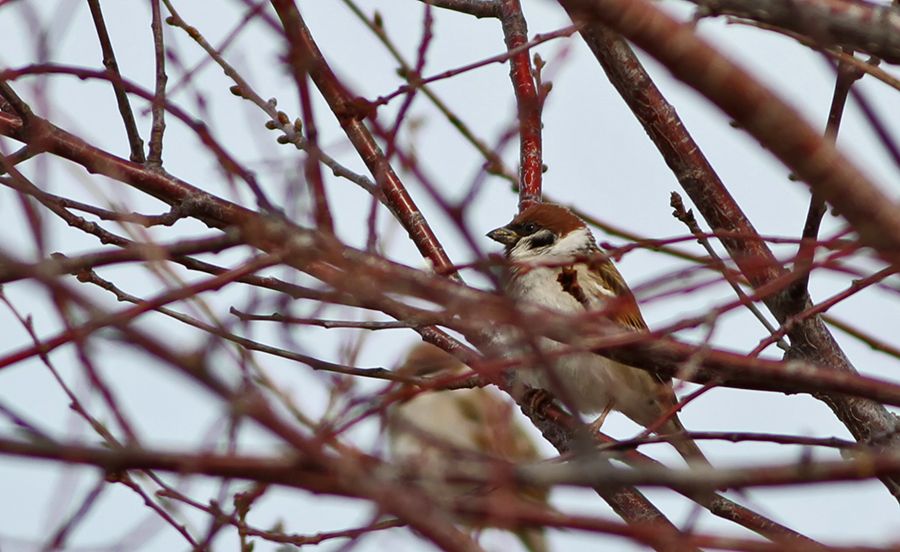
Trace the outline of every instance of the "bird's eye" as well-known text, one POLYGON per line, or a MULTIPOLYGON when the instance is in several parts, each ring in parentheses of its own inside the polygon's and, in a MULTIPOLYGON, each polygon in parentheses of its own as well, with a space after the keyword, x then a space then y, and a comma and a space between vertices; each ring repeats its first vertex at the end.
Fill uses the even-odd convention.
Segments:
POLYGON ((538 225, 532 222, 529 222, 524 225, 522 229, 525 234, 528 235, 532 234, 538 230, 538 225))

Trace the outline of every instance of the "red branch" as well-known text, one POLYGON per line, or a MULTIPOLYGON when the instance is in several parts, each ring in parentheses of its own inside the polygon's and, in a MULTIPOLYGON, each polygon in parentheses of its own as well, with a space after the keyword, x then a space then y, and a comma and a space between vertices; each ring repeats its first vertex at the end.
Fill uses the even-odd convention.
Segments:
POLYGON ((195 296, 205 291, 218 290, 244 276, 277 264, 281 259, 276 256, 263 256, 207 280, 166 291, 154 299, 144 301, 133 307, 109 315, 96 317, 81 325, 69 328, 32 346, 6 354, 0 361, 0 369, 17 363, 29 358, 46 354, 68 343, 81 340, 102 328, 113 326, 118 327, 125 325, 137 317, 167 304, 195 296))
POLYGON ((677 21, 646 0, 564 0, 581 15, 614 28, 658 60, 678 78, 703 94, 763 144, 802 180, 840 211, 859 233, 862 241, 875 249, 888 262, 900 262, 900 209, 882 193, 870 179, 805 121, 797 112, 746 71, 736 65, 696 35, 691 27, 677 21))
POLYGON ((407 231, 422 255, 430 260, 438 271, 454 272, 449 258, 415 203, 390 165, 370 132, 362 122, 368 114, 368 110, 352 97, 349 92, 339 81, 320 52, 293 1, 289 0, 272 0, 272 4, 282 23, 292 52, 296 53, 307 65, 306 69, 322 95, 331 108, 351 142, 379 185, 389 207, 407 231))
MULTIPOLYGON (((543 170, 541 132, 541 106, 528 51, 522 51, 510 56, 510 75, 517 102, 520 137, 520 165, 519 210, 523 209, 531 204, 541 201, 542 175, 543 170)), ((506 44, 508 50, 519 48, 528 42, 526 22, 524 18, 519 0, 502 0, 500 4, 500 16, 506 44)))
MULTIPOLYGON (((750 76, 694 36, 691 30, 668 18, 646 2, 589 2, 585 0, 559 0, 576 21, 585 21, 582 34, 613 83, 650 136, 673 171, 714 232, 733 231, 748 237, 758 234, 724 186, 671 106, 657 89, 630 47, 610 27, 618 29, 664 63, 674 74, 712 99, 818 191, 828 189, 828 200, 834 203, 870 244, 879 244, 883 256, 897 255, 900 250, 900 215, 855 168, 792 110, 750 76)), ((885 439, 887 445, 900 443, 900 437, 886 438, 894 430, 894 417, 879 404, 850 397, 822 397, 858 440, 885 439)), ((817 316, 791 328, 792 356, 838 371, 855 374, 855 370, 821 321, 817 316)), ((761 239, 739 240, 724 238, 722 242, 757 291, 787 274, 761 239)), ((782 324, 797 313, 797 301, 778 291, 762 299, 782 324)), ((900 496, 900 482, 887 485, 895 495, 900 496)), ((807 296, 802 307, 811 305, 807 296)))
MULTIPOLYGON (((674 108, 655 85, 630 47, 621 37, 602 25, 592 24, 583 26, 581 34, 613 84, 659 150, 667 164, 720 240, 724 244, 742 272, 755 287, 783 276, 787 272, 779 264, 774 255, 759 238, 757 231, 718 176, 698 145, 687 131, 674 108)), ((560 0, 562 4, 576 20, 578 1, 560 0)))
POLYGON ((868 53, 891 63, 900 63, 900 16, 895 8, 886 3, 880 4, 857 0, 809 0, 786 2, 782 0, 688 0, 696 4, 707 15, 732 15, 780 27, 811 38, 817 43, 827 46, 839 46, 868 53))
POLYGON ((292 63, 300 97, 301 111, 308 142, 308 149, 309 157, 304 166, 305 175, 312 192, 314 204, 314 216, 317 227, 326 232, 333 233, 333 222, 321 172, 321 150, 318 144, 318 133, 314 117, 313 110, 306 73, 301 60, 294 59, 292 63))
MULTIPOLYGON (((27 132, 17 117, 0 112, 0 133, 25 141, 39 140, 46 150, 78 163, 90 171, 107 175, 170 203, 189 201, 193 205, 192 214, 215 228, 233 225, 244 227, 249 241, 266 249, 272 249, 274 244, 282 245, 296 238, 315 240, 315 233, 257 219, 251 211, 203 192, 178 179, 152 171, 98 149, 42 120, 41 132, 27 132)), ((900 404, 900 392, 878 380, 863 378, 853 373, 831 373, 798 363, 788 369, 781 363, 746 358, 731 354, 710 352, 693 378, 700 383, 713 382, 723 385, 768 390, 856 394, 892 404, 900 404), (712 369, 704 375, 703 366, 712 369)), ((455 329, 472 332, 483 331, 485 319, 497 323, 509 316, 508 304, 497 304, 498 298, 371 256, 342 247, 329 252, 301 247, 288 260, 289 264, 309 273, 312 267, 306 262, 311 254, 340 266, 355 262, 342 277, 351 278, 346 287, 360 293, 358 280, 353 278, 361 266, 367 267, 367 278, 379 277, 384 289, 399 293, 420 292, 425 287, 429 300, 446 301, 461 308, 483 313, 477 320, 454 320, 455 329), (466 324, 477 324, 478 328, 466 324)), ((659 343, 645 347, 636 343, 616 343, 607 339, 603 345, 622 351, 630 364, 669 375, 677 375, 681 363, 695 352, 692 348, 675 343, 665 346, 659 343), (648 357, 641 358, 641 349, 648 357)), ((540 317, 551 333, 563 324, 563 318, 542 312, 540 317)), ((314 276, 323 277, 341 290, 343 282, 315 271, 314 276)), ((552 334, 565 342, 572 338, 570 330, 566 335, 552 334)), ((613 349, 605 349, 604 354, 613 355, 613 349)), ((593 320, 594 324, 601 326, 603 321, 593 320)), ((336 245, 329 242, 327 250, 336 245)))

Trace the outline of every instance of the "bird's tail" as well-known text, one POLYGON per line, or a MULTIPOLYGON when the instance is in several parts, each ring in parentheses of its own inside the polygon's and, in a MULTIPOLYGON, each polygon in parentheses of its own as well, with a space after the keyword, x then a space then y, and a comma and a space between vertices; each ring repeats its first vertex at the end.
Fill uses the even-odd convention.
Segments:
POLYGON ((520 541, 526 550, 530 552, 548 552, 548 545, 547 545, 545 532, 543 528, 523 528, 516 531, 514 534, 520 541))

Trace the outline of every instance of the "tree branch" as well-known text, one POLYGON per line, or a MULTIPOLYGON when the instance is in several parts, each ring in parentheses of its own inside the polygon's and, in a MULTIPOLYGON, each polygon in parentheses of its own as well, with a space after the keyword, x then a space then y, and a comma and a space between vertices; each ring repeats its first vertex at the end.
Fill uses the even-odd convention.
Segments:
MULTIPOLYGON (((519 211, 530 205, 541 201, 542 176, 543 170, 541 132, 541 104, 528 51, 522 51, 510 56, 510 77, 516 97, 520 136, 519 203, 519 211)), ((511 51, 521 47, 528 42, 526 23, 519 0, 500 0, 500 17, 507 49, 511 51)))
POLYGON ((146 159, 143 150, 143 141, 137 128, 128 97, 120 82, 121 76, 110 39, 102 13, 99 0, 87 0, 103 55, 103 66, 115 76, 111 81, 116 98, 118 108, 125 127, 131 153, 130 160, 137 163, 144 163, 146 159))
POLYGON ((452 263, 417 206, 386 159, 369 131, 363 123, 366 113, 365 109, 361 109, 337 79, 319 50, 292 0, 272 0, 272 4, 281 20, 290 49, 302 60, 304 67, 331 108, 351 142, 369 169, 384 195, 389 207, 407 231, 423 256, 432 262, 436 270, 447 270, 452 263))
MULTIPOLYGON (((581 33, 613 83, 643 125, 684 188, 715 233, 722 230, 745 236, 758 235, 686 130, 672 106, 665 100, 627 44, 606 25, 616 28, 670 68, 675 75, 708 96, 771 149, 820 195, 839 207, 868 243, 878 243, 884 256, 900 255, 900 218, 895 207, 793 111, 748 75, 695 37, 688 27, 678 24, 642 0, 621 3, 614 0, 559 0, 574 19, 586 23, 581 33)), ((858 440, 866 442, 875 437, 887 446, 900 446, 895 417, 880 405, 868 401, 832 396, 824 400, 858 440)), ((797 326, 788 334, 792 344, 791 358, 800 358, 839 372, 856 373, 853 367, 818 317, 797 326)), ((750 283, 758 289, 780 279, 786 272, 762 240, 721 240, 750 283)), ((780 293, 765 296, 764 301, 778 321, 783 323, 792 313, 780 293)), ((885 484, 900 501, 900 479, 885 484)))
POLYGON ((789 2, 778 0, 687 0, 697 5, 703 16, 730 15, 780 27, 807 37, 822 46, 827 47, 837 46, 868 53, 891 63, 900 63, 900 12, 888 5, 858 0, 796 0, 789 2))

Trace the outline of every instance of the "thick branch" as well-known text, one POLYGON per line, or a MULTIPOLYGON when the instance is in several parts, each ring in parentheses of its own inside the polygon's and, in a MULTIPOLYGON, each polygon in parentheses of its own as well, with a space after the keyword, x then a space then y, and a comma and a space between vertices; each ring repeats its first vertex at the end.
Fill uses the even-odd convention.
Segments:
MULTIPOLYGON (((883 380, 830 370, 800 361, 786 362, 750 358, 737 353, 705 348, 701 359, 696 358, 697 347, 658 335, 623 332, 620 326, 598 313, 569 316, 528 304, 513 305, 508 299, 487 293, 350 248, 307 230, 290 227, 278 221, 265 221, 261 227, 249 226, 246 234, 248 241, 264 249, 278 243, 287 247, 285 262, 324 281, 336 289, 354 294, 362 301, 378 301, 385 293, 418 297, 444 306, 446 318, 442 324, 466 335, 476 343, 505 325, 536 336, 546 336, 563 343, 578 344, 570 351, 547 352, 548 357, 588 349, 633 366, 669 377, 683 377, 695 382, 761 390, 856 395, 900 407, 900 386, 883 380), (683 362, 697 362, 697 370, 682 375, 683 362)), ((488 365, 471 364, 475 370, 498 370, 519 362, 505 361, 488 365)))
MULTIPOLYGON (((513 323, 511 305, 501 298, 346 247, 313 232, 262 217, 241 207, 201 191, 180 180, 157 173, 88 145, 72 135, 55 128, 42 136, 48 149, 81 164, 91 171, 105 174, 170 203, 191 200, 194 216, 214 227, 238 226, 251 243, 269 251, 290 244, 289 264, 326 280, 338 291, 347 293, 361 301, 383 302, 383 293, 411 294, 452 306, 455 312, 480 313, 477 317, 448 319, 448 326, 475 335, 494 324, 513 323), (347 270, 324 272, 313 261, 325 261, 347 270), (360 287, 360 278, 369 283, 360 287)), ((828 371, 809 363, 797 362, 789 364, 760 359, 749 359, 737 354, 711 350, 691 380, 745 388, 793 392, 814 392, 856 394, 900 406, 900 392, 895 385, 854 374, 828 371)), ((610 341, 609 335, 622 336, 619 328, 604 320, 592 319, 588 325, 580 317, 571 323, 569 317, 542 310, 530 317, 535 331, 568 342, 591 335, 590 331, 610 330, 600 336, 605 356, 614 356, 618 350, 632 365, 669 376, 678 375, 679 363, 693 355, 695 348, 671 340, 648 344, 645 337, 627 336, 623 342, 610 341), (571 328, 579 328, 580 334, 572 335, 571 328)), ((0 113, 0 132, 27 139, 15 131, 21 130, 20 119, 0 113)), ((417 310, 407 306, 408 313, 417 310)))
MULTIPOLYGON (((520 139, 519 202, 519 210, 541 200, 542 176, 543 168, 541 134, 541 105, 528 51, 522 51, 510 56, 510 77, 516 97, 520 139)), ((511 51, 528 43, 526 23, 519 0, 500 0, 500 17, 507 49, 511 51)))
MULTIPOLYGON (((689 196, 715 232, 731 232, 745 237, 758 235, 684 127, 675 110, 660 93, 629 46, 605 25, 612 24, 670 67, 675 74, 708 96, 796 170, 803 164, 804 176, 815 189, 840 189, 853 196, 866 195, 852 201, 832 195, 830 201, 841 206, 841 212, 851 218, 847 209, 854 211, 851 220, 871 241, 878 232, 895 232, 881 251, 887 256, 900 251, 900 234, 894 229, 900 222, 892 203, 888 201, 799 116, 745 73, 696 38, 687 27, 681 26, 643 2, 609 2, 581 0, 559 0, 576 21, 584 21, 582 35, 615 86, 644 127, 689 196), (867 213, 880 210, 887 223, 878 230, 867 213), (829 173, 828 163, 840 164, 843 172, 829 173), (649 15, 646 20, 635 19, 636 12, 649 15), (857 203, 865 203, 865 208, 854 210, 857 203)), ((822 397, 858 440, 880 439, 887 446, 900 444, 895 417, 877 404, 854 397, 822 397)), ((792 356, 844 373, 856 372, 818 316, 794 327, 788 334, 793 344, 792 356)), ((758 289, 783 277, 786 272, 762 240, 725 238, 721 240, 750 283, 758 289)), ((780 292, 763 298, 769 309, 782 324, 794 313, 790 306, 797 304, 780 292)), ((900 483, 890 483, 888 488, 900 498, 900 483)))
POLYGON ((691 27, 678 22, 645 0, 562 0, 565 5, 571 7, 577 17, 608 25, 618 31, 659 60, 677 77, 703 94, 757 139, 816 192, 838 209, 860 235, 862 241, 875 249, 887 262, 900 262, 900 208, 886 197, 870 179, 815 130, 793 109, 753 77, 696 36, 691 27))
MULTIPOLYGON (((31 443, 0 439, 0 452, 20 457, 61 461, 99 467, 113 478, 119 473, 131 469, 151 469, 181 474, 186 473, 269 482, 312 491, 353 497, 363 496, 353 484, 320 467, 318 463, 295 457, 280 458, 208 454, 180 454, 157 450, 127 449, 112 450, 75 444, 31 443)), ((541 526, 579 529, 622 536, 661 550, 691 550, 698 546, 716 549, 766 551, 784 550, 783 543, 767 543, 756 540, 713 536, 699 533, 683 534, 648 526, 627 526, 591 517, 555 513, 518 502, 504 503, 502 513, 487 499, 472 497, 454 504, 456 512, 474 519, 489 519, 500 526, 513 527, 541 526)), ((612 488, 627 480, 645 481, 651 484, 709 486, 701 480, 702 474, 689 471, 647 468, 636 470, 612 468, 592 474, 571 469, 568 464, 519 468, 524 478, 545 479, 551 477, 575 482, 606 476, 610 479, 600 484, 612 488)), ((493 483, 491 478, 467 471, 455 470, 448 479, 452 481, 475 481, 493 483)), ((794 542, 789 549, 800 551, 824 549, 816 543, 794 542)), ((375 475, 378 465, 372 458, 363 456, 356 460, 375 475)), ((868 547, 827 547, 828 550, 855 551, 888 550, 868 547)), ((386 469, 384 475, 394 476, 393 486, 399 486, 406 474, 386 469)), ((876 463, 876 469, 896 469, 897 464, 886 460, 876 463)), ((446 548, 452 550, 468 549, 457 545, 446 548)), ((767 480, 776 481, 779 474, 775 473, 767 480)), ((846 471, 840 470, 835 475, 842 475, 846 471)), ((424 509, 429 507, 425 504, 417 504, 424 509)), ((596 466, 584 465, 587 470, 596 466)))
POLYGON ((419 0, 422 2, 441 8, 471 15, 477 18, 499 17, 500 9, 500 0, 419 0))
POLYGON ((856 0, 795 0, 788 2, 781 0, 688 0, 698 5, 704 15, 731 15, 782 28, 807 37, 825 47, 838 46, 871 54, 891 63, 900 63, 900 11, 889 5, 856 0))

